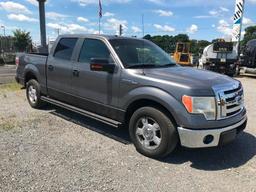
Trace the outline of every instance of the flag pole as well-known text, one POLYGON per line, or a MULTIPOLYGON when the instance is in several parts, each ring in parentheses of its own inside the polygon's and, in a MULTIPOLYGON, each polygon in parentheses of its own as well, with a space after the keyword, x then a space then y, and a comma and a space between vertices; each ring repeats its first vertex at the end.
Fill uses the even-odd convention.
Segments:
POLYGON ((103 15, 102 14, 102 5, 101 0, 99 0, 99 14, 98 12, 99 16, 99 34, 101 34, 101 19, 103 15))
POLYGON ((99 34, 101 34, 101 19, 99 15, 99 34))

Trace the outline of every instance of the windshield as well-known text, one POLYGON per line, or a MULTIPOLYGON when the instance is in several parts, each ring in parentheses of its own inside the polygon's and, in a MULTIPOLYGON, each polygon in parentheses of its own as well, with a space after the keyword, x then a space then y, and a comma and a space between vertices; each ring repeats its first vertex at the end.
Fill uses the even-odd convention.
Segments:
POLYGON ((156 45, 146 40, 132 39, 112 39, 114 40, 110 40, 110 42, 116 52, 121 60, 125 68, 134 68, 155 67, 165 67, 176 66, 176 62, 172 60, 170 55, 169 55, 156 45))

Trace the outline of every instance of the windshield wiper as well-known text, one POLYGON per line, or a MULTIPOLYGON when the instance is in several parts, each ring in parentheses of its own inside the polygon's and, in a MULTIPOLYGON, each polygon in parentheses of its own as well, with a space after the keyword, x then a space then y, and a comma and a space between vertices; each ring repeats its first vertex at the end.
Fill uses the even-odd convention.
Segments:
POLYGON ((130 69, 135 68, 150 68, 159 67, 159 65, 151 64, 140 64, 138 65, 133 65, 126 67, 128 68, 132 68, 130 69))

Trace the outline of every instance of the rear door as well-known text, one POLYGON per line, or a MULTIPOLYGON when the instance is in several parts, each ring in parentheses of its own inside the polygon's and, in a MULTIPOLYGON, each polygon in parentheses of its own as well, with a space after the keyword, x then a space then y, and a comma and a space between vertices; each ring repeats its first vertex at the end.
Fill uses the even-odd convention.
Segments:
POLYGON ((49 56, 47 64, 47 81, 48 93, 50 96, 60 100, 64 100, 64 101, 68 100, 68 94, 69 96, 72 92, 71 80, 72 80, 73 59, 75 50, 78 40, 78 38, 61 38, 56 46, 55 51, 49 56))

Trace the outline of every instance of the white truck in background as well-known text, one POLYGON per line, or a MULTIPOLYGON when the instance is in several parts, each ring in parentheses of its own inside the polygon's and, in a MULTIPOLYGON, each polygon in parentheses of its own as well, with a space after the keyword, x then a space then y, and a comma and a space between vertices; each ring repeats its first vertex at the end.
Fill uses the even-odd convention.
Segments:
POLYGON ((223 40, 220 40, 206 47, 203 52, 202 56, 200 60, 199 67, 203 69, 209 70, 224 74, 231 76, 235 76, 237 69, 238 51, 238 47, 237 49, 238 44, 231 42, 227 42, 223 40))
POLYGON ((223 41, 225 40, 220 40, 206 47, 200 60, 199 66, 202 68, 213 71, 225 74, 230 76, 234 76, 238 70, 238 68, 237 64, 239 60, 240 50, 240 45, 241 33, 244 10, 244 8, 245 0, 236 0, 234 17, 233 18, 234 21, 232 34, 229 35, 233 37, 231 42, 223 41))

